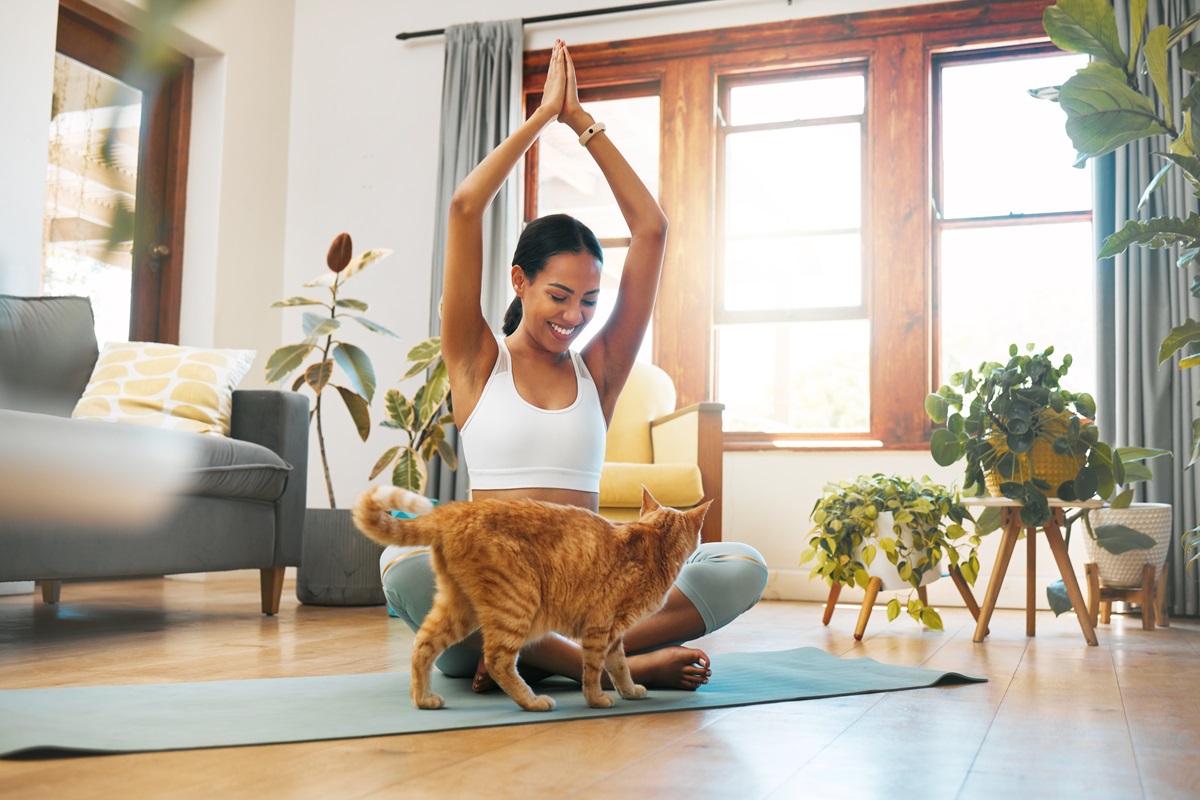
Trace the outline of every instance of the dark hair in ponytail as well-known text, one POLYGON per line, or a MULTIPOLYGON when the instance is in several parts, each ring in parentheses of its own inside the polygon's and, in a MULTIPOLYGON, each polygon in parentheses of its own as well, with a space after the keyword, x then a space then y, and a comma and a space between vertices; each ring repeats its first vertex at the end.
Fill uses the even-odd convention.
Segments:
MULTIPOLYGON (((602 249, 594 233, 583 223, 566 214, 554 214, 538 218, 530 222, 521 233, 512 261, 513 266, 519 265, 530 282, 543 270, 548 260, 555 255, 566 254, 589 253, 603 264, 602 249)), ((517 329, 522 317, 521 297, 515 297, 506 311, 502 328, 504 335, 510 335, 517 329)))

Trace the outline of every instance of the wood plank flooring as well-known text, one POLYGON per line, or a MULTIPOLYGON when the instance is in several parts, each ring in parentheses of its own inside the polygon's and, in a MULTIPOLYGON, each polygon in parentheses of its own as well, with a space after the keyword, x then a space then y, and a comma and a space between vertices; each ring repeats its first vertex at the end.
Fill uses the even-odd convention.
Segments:
MULTIPOLYGON (((987 641, 972 643, 974 624, 966 609, 942 608, 945 632, 926 631, 906 616, 888 624, 882 605, 875 610, 861 643, 852 638, 858 609, 840 606, 824 628, 819 603, 763 602, 734 624, 699 642, 712 656, 718 681, 721 653, 814 646, 837 655, 985 675, 988 683, 748 707, 390 737, 167 753, 65 758, 30 757, 0 761, 0 798, 211 798, 729 798, 1186 798, 1200 796, 1200 619, 1175 619, 1167 629, 1145 632, 1134 615, 1098 627, 1100 647, 1086 647, 1074 615, 1039 614, 1036 638, 1025 637, 1023 610, 997 610, 987 641)), ((209 581, 159 580, 66 584, 59 607, 46 606, 32 596, 0 597, 0 689, 321 675, 407 669, 412 634, 381 608, 324 608, 299 605, 289 580, 278 617, 259 615, 257 574, 238 573, 209 581)))

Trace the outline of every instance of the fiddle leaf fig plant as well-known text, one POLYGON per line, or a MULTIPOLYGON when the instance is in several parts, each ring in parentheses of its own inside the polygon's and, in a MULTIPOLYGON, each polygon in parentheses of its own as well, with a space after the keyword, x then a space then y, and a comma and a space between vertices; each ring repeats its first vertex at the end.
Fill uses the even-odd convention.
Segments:
MULTIPOLYGON (((1147 2, 1135 0, 1129 4, 1129 41, 1122 43, 1117 27, 1115 10, 1109 0, 1060 0, 1045 10, 1042 24, 1051 41, 1062 50, 1090 55, 1093 60, 1060 86, 1029 90, 1033 96, 1057 101, 1066 115, 1066 132, 1077 151, 1076 167, 1142 138, 1161 137, 1157 155, 1164 163, 1142 192, 1138 207, 1139 215, 1167 175, 1174 169, 1180 170, 1195 195, 1200 196, 1200 80, 1200 47, 1186 41, 1200 23, 1200 11, 1170 27, 1163 25, 1147 30, 1147 2), (1168 68, 1169 54, 1176 52, 1179 67, 1194 80, 1185 95, 1168 68), (1178 106, 1171 101, 1173 91, 1183 96, 1178 106), (1138 80, 1148 74, 1148 84, 1138 80)), ((1177 267, 1188 268, 1200 262, 1200 217, 1193 211, 1184 218, 1166 215, 1131 219, 1105 241, 1098 255, 1100 259, 1114 257, 1134 245, 1153 248, 1178 247, 1177 267)), ((1159 350, 1160 365, 1178 354, 1181 369, 1199 364, 1200 322, 1189 318, 1166 335, 1159 350)), ((1188 468, 1200 458, 1200 418, 1192 421, 1193 447, 1188 468)), ((1200 298, 1200 277, 1192 279, 1190 294, 1200 298)))
POLYGON ((385 396, 386 419, 379 423, 383 427, 404 432, 407 442, 389 448, 376 463, 368 479, 373 479, 390 467, 392 484, 418 493, 423 489, 427 473, 427 463, 438 454, 450 469, 457 469, 456 451, 446 439, 445 426, 454 422, 450 407, 449 380, 446 366, 441 356, 440 337, 431 337, 412 348, 406 357, 410 365, 402 380, 412 378, 424 372, 428 373, 426 380, 417 390, 411 401, 397 389, 389 389, 385 396))
MULTIPOLYGON (((800 564, 816 561, 809 578, 820 576, 829 583, 866 588, 870 579, 868 569, 882 551, 902 579, 918 589, 927 572, 938 567, 945 557, 973 585, 980 567, 976 551, 981 539, 977 533, 968 533, 963 523, 974 520, 955 490, 933 482, 927 477, 916 479, 877 474, 827 485, 809 515, 814 524, 800 564), (884 511, 892 514, 894 529, 880 531, 878 521, 884 511)), ((932 629, 943 629, 939 613, 910 595, 906 607, 910 616, 932 629)), ((888 621, 895 619, 902 611, 900 600, 893 598, 888 604, 888 621)))
POLYGON ((353 257, 351 236, 342 232, 333 240, 327 255, 328 272, 305 284, 309 288, 325 288, 329 294, 327 300, 295 295, 272 303, 271 308, 302 307, 321 307, 321 311, 304 313, 302 319, 304 338, 301 342, 280 347, 269 357, 266 367, 266 380, 270 383, 282 382, 299 369, 304 368, 291 387, 294 392, 307 387, 316 395, 310 416, 316 423, 318 445, 330 507, 337 509, 325 441, 323 423, 323 400, 325 390, 331 387, 337 391, 352 419, 359 436, 366 442, 370 432, 370 405, 376 389, 376 378, 371 359, 363 349, 341 338, 343 320, 349 319, 374 333, 398 339, 396 334, 360 315, 368 310, 367 303, 341 295, 345 281, 392 253, 390 249, 371 249, 353 257), (333 383, 336 365, 344 375, 349 385, 333 383))

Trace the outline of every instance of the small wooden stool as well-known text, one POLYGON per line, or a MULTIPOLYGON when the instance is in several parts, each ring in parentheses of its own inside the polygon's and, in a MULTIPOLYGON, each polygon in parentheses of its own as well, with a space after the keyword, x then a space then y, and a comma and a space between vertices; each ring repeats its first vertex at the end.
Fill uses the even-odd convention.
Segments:
MULTIPOLYGON (((861 640, 878 594, 882 587, 882 580, 878 577, 871 577, 869 581, 859 615, 854 634, 855 640, 861 640)), ((967 583, 957 566, 950 566, 949 574, 965 603, 975 619, 978 620, 980 610, 967 583)), ((823 616, 823 624, 829 626, 835 605, 842 589, 842 583, 835 583, 831 586, 823 616)), ((918 597, 924 606, 929 604, 925 585, 917 588, 918 597)))
POLYGON ((1110 587, 1100 585, 1099 567, 1094 563, 1086 563, 1085 574, 1088 587, 1088 610, 1093 626, 1099 622, 1110 623, 1112 602, 1117 601, 1140 603, 1141 607, 1143 630, 1154 630, 1156 626, 1169 627, 1169 617, 1165 607, 1166 580, 1158 581, 1157 576, 1158 570, 1154 565, 1146 564, 1143 568, 1141 585, 1137 587, 1110 587))

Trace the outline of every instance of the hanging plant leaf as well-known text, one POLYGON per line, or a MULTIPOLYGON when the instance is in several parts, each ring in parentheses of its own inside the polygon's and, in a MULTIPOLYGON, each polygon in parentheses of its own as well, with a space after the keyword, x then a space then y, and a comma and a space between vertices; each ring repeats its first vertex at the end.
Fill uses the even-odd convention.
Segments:
POLYGON ((1058 616, 1073 609, 1073 605, 1070 599, 1063 581, 1060 579, 1046 586, 1047 600, 1051 610, 1058 616))
POLYGON ((1146 534, 1123 525, 1117 524, 1103 524, 1095 526, 1094 531, 1097 544, 1108 552, 1116 555, 1135 550, 1142 550, 1151 548, 1155 546, 1155 540, 1146 534))

